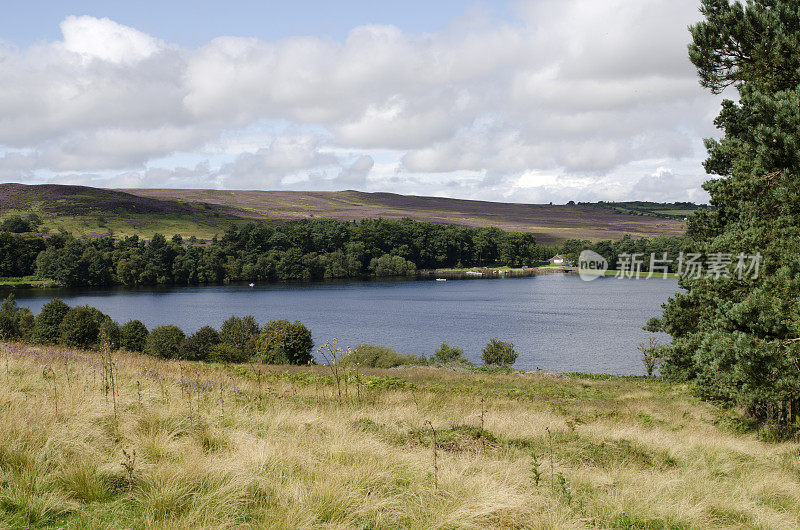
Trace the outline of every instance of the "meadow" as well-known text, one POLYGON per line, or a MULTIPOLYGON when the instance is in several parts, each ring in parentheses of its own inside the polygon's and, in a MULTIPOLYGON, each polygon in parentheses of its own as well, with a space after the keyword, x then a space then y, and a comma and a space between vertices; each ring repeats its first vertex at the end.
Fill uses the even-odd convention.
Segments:
POLYGON ((715 527, 796 528, 800 519, 800 442, 774 440, 734 412, 698 400, 687 386, 651 378, 417 367, 383 370, 320 366, 219 365, 162 360, 122 351, 114 354, 4 343, 0 355, 0 528, 131 528, 239 528, 243 527, 462 528, 676 528, 715 527))

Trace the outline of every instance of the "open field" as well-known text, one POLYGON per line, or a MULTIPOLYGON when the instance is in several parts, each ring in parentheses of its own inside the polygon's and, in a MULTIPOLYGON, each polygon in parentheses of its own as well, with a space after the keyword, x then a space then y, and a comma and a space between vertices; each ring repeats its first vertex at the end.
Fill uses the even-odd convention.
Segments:
POLYGON ((0 277, 0 288, 23 288, 30 287, 45 288, 59 286, 57 281, 47 278, 39 278, 35 276, 23 276, 21 277, 0 277))
POLYGON ((611 210, 617 213, 655 217, 678 220, 682 220, 692 215, 700 210, 713 207, 706 205, 699 205, 692 203, 685 202, 669 203, 659 203, 644 201, 627 201, 625 202, 609 202, 587 203, 594 206, 611 210))
POLYGON ((722 527, 797 528, 800 511, 800 443, 769 443, 744 430, 737 416, 695 399, 685 387, 651 379, 521 373, 458 373, 446 369, 413 368, 355 373, 340 400, 327 367, 235 367, 169 362, 127 353, 114 354, 112 378, 99 354, 52 348, 5 345, 0 353, 0 527, 129 528, 351 527, 356 528, 523 528, 667 528, 722 527))
POLYGON ((251 219, 281 220, 322 217, 344 220, 367 218, 397 218, 410 217, 416 220, 467 226, 491 226, 534 233, 539 243, 554 243, 570 238, 595 240, 619 238, 628 233, 633 236, 678 235, 684 232, 684 223, 675 220, 616 213, 609 209, 586 205, 569 206, 499 203, 428 197, 405 196, 385 193, 337 192, 247 191, 149 189, 109 190, 76 186, 0 184, 0 217, 35 212, 43 221, 43 226, 52 231, 65 230, 76 234, 91 235, 103 234, 152 236, 155 232, 207 238, 222 232, 228 224, 245 222, 251 219))

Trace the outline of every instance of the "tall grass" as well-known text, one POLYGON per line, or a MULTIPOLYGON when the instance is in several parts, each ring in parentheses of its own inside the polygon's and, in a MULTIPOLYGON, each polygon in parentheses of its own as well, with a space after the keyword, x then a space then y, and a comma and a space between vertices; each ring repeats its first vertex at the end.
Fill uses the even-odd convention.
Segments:
POLYGON ((768 443, 720 423, 721 412, 693 398, 685 387, 643 378, 598 380, 537 374, 461 374, 425 366, 389 370, 365 369, 347 383, 360 389, 340 396, 328 367, 232 367, 162 361, 140 355, 115 353, 111 368, 105 355, 58 348, 7 345, 8 365, 0 393, 0 527, 127 528, 355 527, 366 528, 595 527, 628 528, 748 527, 793 528, 800 522, 800 443, 768 443), (116 407, 109 388, 116 386, 116 407))

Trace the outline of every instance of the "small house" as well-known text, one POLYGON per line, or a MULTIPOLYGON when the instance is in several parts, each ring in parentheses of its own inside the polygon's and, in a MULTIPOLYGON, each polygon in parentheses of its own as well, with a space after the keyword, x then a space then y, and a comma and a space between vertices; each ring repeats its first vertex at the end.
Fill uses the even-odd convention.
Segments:
POLYGON ((550 265, 563 266, 568 264, 568 262, 567 258, 559 254, 554 255, 549 261, 550 265))

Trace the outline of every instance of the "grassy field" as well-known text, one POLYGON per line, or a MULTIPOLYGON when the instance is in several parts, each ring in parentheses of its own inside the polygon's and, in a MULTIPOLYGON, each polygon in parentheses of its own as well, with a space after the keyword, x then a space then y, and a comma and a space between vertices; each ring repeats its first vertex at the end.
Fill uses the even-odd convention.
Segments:
POLYGON ((35 276, 24 276, 22 277, 0 277, 0 287, 12 288, 17 287, 37 287, 42 288, 55 287, 59 285, 57 281, 47 278, 39 278, 35 276))
POLYGON ((0 184, 0 218, 35 213, 43 222, 43 227, 53 232, 61 230, 89 236, 111 233, 118 236, 138 234, 147 238, 158 232, 169 236, 176 233, 206 239, 223 232, 230 223, 243 223, 253 219, 280 221, 305 218, 332 218, 347 220, 378 217, 392 219, 407 217, 422 221, 469 226, 491 226, 534 233, 539 243, 555 243, 571 238, 592 240, 617 239, 628 233, 634 237, 683 234, 685 224, 676 220, 620 213, 611 209, 588 205, 569 205, 516 204, 350 191, 334 192, 251 191, 148 189, 110 190, 75 186, 0 184))
POLYGON ((629 201, 625 202, 615 202, 581 203, 582 204, 590 204, 597 207, 609 209, 622 214, 636 215, 658 217, 668 219, 682 220, 691 216, 699 210, 710 207, 706 205, 699 205, 692 203, 683 202, 673 203, 659 203, 644 201, 629 201))
POLYGON ((526 373, 458 373, 446 369, 416 368, 352 373, 341 399, 326 367, 230 367, 161 361, 133 354, 114 354, 112 378, 100 354, 51 348, 5 345, 0 356, 0 527, 123 528, 239 528, 243 527, 458 528, 673 528, 718 527, 797 528, 800 511, 800 443, 764 441, 745 431, 738 416, 697 400, 685 387, 650 379, 526 373))

